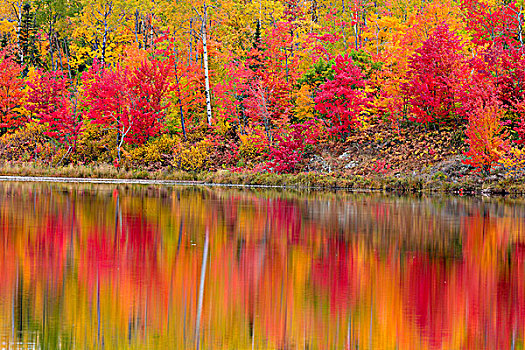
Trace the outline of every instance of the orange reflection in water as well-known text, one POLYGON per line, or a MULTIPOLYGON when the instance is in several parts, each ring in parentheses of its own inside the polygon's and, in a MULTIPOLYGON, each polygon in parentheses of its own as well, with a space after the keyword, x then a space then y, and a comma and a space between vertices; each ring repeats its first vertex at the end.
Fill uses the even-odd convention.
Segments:
POLYGON ((517 200, 431 197, 398 197, 373 194, 305 193, 199 188, 4 183, 0 187, 0 272, 0 340, 11 348, 150 349, 180 348, 291 349, 518 349, 524 347, 525 321, 525 202, 517 200))

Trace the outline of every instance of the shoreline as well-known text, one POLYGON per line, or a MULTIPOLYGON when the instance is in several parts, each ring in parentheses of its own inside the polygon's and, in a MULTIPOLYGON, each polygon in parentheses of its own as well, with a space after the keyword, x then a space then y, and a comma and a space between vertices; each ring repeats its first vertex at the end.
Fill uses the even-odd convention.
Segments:
POLYGON ((376 176, 368 177, 357 175, 327 174, 310 172, 306 173, 286 174, 242 172, 233 172, 225 170, 195 173, 172 171, 165 169, 151 172, 141 169, 126 170, 118 171, 110 166, 102 166, 88 167, 84 166, 42 167, 30 164, 0 165, 0 182, 30 182, 116 184, 158 185, 211 186, 258 188, 273 188, 335 191, 334 190, 373 192, 416 193, 436 193, 460 195, 468 195, 525 196, 525 183, 518 180, 506 179, 492 180, 475 177, 467 177, 461 181, 453 181, 441 178, 425 178, 425 174, 413 176, 376 176))
POLYGON ((52 177, 48 176, 28 176, 6 175, 0 175, 0 183, 5 182, 34 182, 57 183, 72 183, 95 184, 121 184, 144 185, 161 185, 174 186, 178 185, 183 186, 213 186, 236 187, 267 188, 286 188, 286 186, 270 185, 251 185, 237 184, 215 183, 210 183, 202 181, 180 180, 168 180, 146 179, 120 178, 99 178, 93 177, 89 178, 71 177, 64 177, 56 176, 52 177))
POLYGON ((289 185, 285 184, 281 185, 261 184, 224 183, 184 180, 167 180, 145 179, 119 178, 84 178, 72 177, 28 176, 6 175, 0 175, 0 183, 5 182, 31 182, 54 183, 91 184, 144 185, 187 186, 235 187, 244 188, 279 189, 323 190, 334 190, 360 192, 377 192, 381 190, 377 189, 349 188, 341 187, 325 187, 302 185, 289 185))

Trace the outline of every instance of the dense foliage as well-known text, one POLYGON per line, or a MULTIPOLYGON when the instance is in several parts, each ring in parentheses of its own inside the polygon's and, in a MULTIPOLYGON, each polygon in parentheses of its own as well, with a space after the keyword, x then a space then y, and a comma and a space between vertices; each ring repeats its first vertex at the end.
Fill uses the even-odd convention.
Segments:
POLYGON ((396 174, 417 167, 431 166, 459 154, 467 165, 486 174, 499 165, 516 175, 522 173, 520 157, 525 137, 525 66, 523 29, 524 7, 516 1, 442 0, 423 2, 416 0, 334 3, 317 0, 302 2, 287 0, 258 3, 218 0, 136 2, 119 0, 40 1, 0 0, 0 149, 3 160, 18 161, 35 160, 49 165, 110 162, 118 167, 175 168, 192 171, 221 169, 284 172, 340 170, 396 174), (14 145, 29 142, 26 152, 13 152, 14 145), (38 141, 30 135, 42 126, 38 141))

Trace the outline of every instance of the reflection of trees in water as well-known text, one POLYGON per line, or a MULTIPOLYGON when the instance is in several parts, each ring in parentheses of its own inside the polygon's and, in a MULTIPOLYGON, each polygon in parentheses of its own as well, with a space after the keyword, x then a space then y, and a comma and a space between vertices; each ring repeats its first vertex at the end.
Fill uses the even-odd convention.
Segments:
POLYGON ((525 298, 523 255, 523 233, 524 203, 519 200, 425 196, 407 197, 349 193, 312 193, 191 187, 160 187, 41 184, 5 184, 0 186, 1 268, 5 276, 0 296, 0 327, 13 330, 21 342, 37 339, 47 349, 57 342, 109 348, 174 345, 179 348, 194 346, 198 338, 201 346, 259 347, 362 348, 455 348, 468 347, 509 349, 513 339, 516 346, 523 338, 525 298), (203 254, 206 229, 209 233, 209 254, 203 254), (202 269, 202 260, 208 261, 208 269, 202 269), (199 280, 205 270, 205 284, 199 280))

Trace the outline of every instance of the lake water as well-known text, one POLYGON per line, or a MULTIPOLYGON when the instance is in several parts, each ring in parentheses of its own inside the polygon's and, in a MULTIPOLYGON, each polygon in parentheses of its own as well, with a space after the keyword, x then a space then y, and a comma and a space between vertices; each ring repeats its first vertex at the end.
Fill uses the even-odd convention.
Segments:
POLYGON ((315 193, 222 188, 11 183, 1 183, 0 188, 0 348, 19 349, 447 349, 524 349, 525 325, 525 201, 516 199, 425 196, 406 197, 379 194, 315 193))

